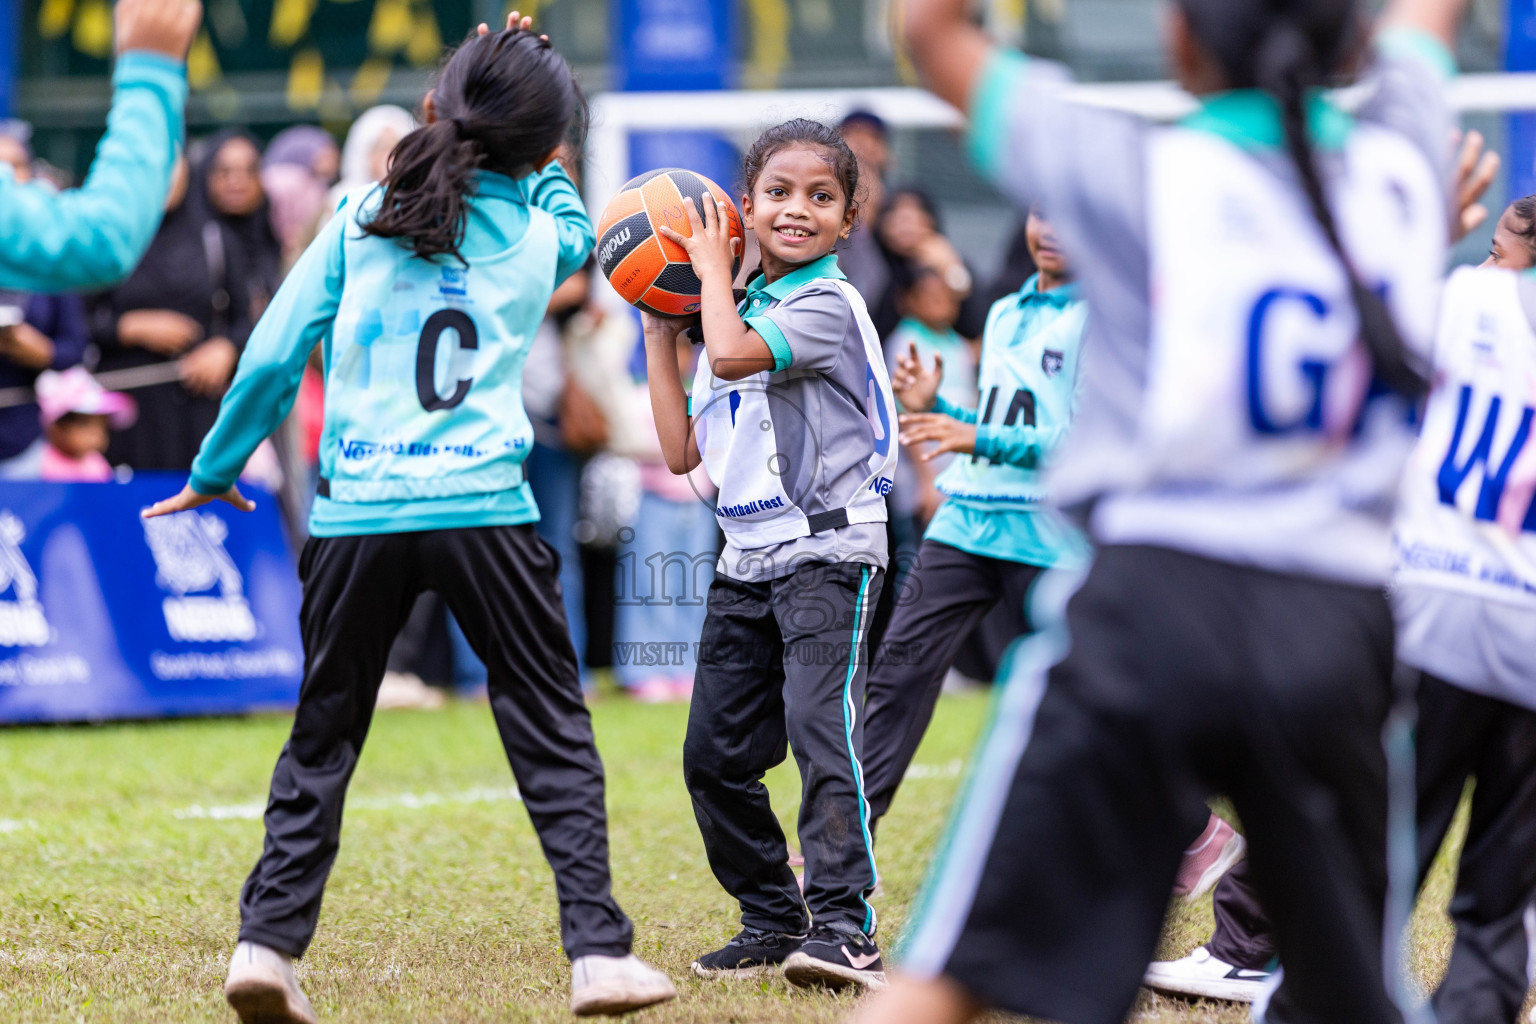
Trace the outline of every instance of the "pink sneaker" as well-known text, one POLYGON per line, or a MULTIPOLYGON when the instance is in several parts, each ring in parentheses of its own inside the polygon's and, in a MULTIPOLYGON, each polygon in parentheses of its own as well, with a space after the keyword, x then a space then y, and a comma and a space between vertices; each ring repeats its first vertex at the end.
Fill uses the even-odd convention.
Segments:
POLYGON ((1178 872, 1174 888, 1174 895, 1193 899, 1208 893, 1225 873, 1246 855, 1246 842, 1244 837, 1218 816, 1212 814, 1203 833, 1185 853, 1178 872))

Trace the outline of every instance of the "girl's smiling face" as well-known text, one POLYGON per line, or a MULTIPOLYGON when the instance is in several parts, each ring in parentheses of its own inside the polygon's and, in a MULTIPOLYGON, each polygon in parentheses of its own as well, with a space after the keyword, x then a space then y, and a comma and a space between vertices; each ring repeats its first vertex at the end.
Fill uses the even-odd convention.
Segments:
POLYGON ((834 171, 829 155, 818 145, 796 143, 778 150, 766 161, 751 193, 743 197, 744 225, 754 233, 760 244, 762 268, 769 283, 831 251, 839 239, 848 237, 854 223, 855 208, 834 171))

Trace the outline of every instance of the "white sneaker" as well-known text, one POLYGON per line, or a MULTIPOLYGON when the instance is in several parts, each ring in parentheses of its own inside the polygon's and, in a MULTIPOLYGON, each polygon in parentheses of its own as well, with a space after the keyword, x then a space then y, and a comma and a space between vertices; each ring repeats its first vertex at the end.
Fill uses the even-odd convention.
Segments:
POLYGON ((1213 957, 1205 946, 1201 946, 1180 960, 1151 963, 1144 977, 1144 985, 1160 992, 1249 1004, 1257 999, 1272 972, 1239 968, 1213 957))
POLYGON ((376 700, 377 710, 408 709, 436 710, 444 707, 445 699, 441 691, 424 683, 420 677, 412 673, 385 672, 376 700))
POLYGON ((240 941, 232 955, 224 988, 225 997, 243 1024, 317 1024, 317 1017, 308 999, 299 988, 294 972, 292 959, 289 955, 257 943, 240 941))
POLYGON ((608 1015, 614 1016, 673 999, 676 995, 675 986, 667 975, 630 954, 622 956, 586 955, 572 961, 572 986, 571 1009, 578 1016, 608 1015))

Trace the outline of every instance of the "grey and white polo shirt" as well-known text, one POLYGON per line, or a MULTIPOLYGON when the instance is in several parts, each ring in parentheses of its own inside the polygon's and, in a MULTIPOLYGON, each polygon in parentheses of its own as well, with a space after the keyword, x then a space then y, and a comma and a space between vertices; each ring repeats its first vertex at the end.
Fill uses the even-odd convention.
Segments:
POLYGON ((766 341, 776 361, 773 369, 733 382, 720 380, 703 364, 695 378, 691 406, 696 440, 708 475, 720 490, 715 512, 727 540, 717 568, 734 579, 777 579, 809 561, 856 561, 884 567, 889 559, 885 533, 886 503, 897 459, 895 404, 877 336, 863 301, 838 268, 835 255, 829 254, 770 284, 761 275, 751 280, 741 311, 746 323, 766 341))

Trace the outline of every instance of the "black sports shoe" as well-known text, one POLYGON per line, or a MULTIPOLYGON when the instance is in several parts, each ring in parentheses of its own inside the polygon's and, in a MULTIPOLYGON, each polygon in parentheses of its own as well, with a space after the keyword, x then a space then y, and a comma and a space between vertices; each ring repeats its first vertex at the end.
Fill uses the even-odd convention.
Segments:
POLYGON ((886 979, 879 949, 871 939, 859 933, 848 933, 829 928, 815 930, 784 962, 783 974, 790 983, 803 987, 818 986, 840 988, 855 985, 874 990, 886 988, 886 979))
POLYGON ((701 977, 747 977, 759 974, 781 964, 800 947, 807 937, 803 934, 778 933, 745 928, 721 949, 701 956, 691 964, 692 972, 701 977))

